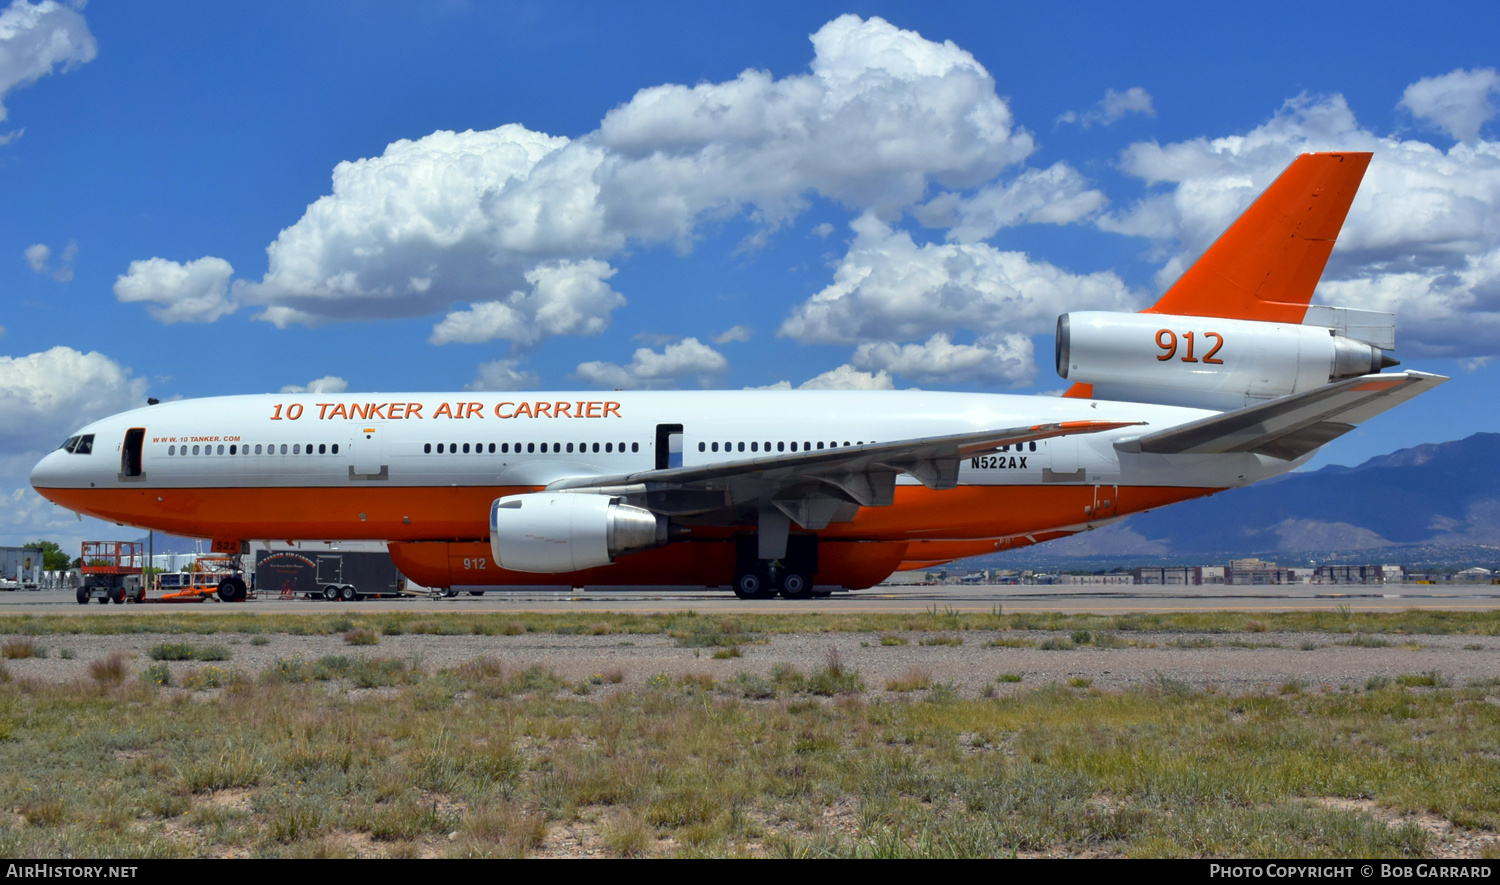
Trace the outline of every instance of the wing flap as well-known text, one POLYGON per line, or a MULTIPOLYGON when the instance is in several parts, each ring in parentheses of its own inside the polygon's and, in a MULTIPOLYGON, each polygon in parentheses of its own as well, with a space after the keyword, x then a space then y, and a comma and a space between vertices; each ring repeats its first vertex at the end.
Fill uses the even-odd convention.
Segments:
POLYGON ((1143 452, 1155 454, 1198 454, 1252 452, 1286 460, 1293 460, 1353 429, 1358 424, 1449 380, 1445 377, 1415 371, 1360 376, 1300 394, 1295 394, 1116 443, 1116 448, 1123 452, 1143 452))

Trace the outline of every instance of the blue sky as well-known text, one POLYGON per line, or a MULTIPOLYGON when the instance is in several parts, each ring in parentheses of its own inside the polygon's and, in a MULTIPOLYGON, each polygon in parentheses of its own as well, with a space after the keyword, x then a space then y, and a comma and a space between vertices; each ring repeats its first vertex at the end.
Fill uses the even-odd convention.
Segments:
POLYGON ((31 464, 75 425, 144 401, 321 386, 352 391, 487 388, 847 386, 1045 392, 1064 386, 1051 369, 1052 320, 1069 309, 1136 309, 1149 303, 1300 150, 1359 149, 1377 153, 1317 300, 1396 311, 1403 365, 1453 375, 1455 381, 1332 444, 1316 463, 1353 463, 1399 447, 1498 429, 1492 406, 1500 341, 1500 84, 1492 4, 1322 9, 1293 4, 796 4, 64 4, 15 0, 0 17, 0 542, 91 530, 34 496, 24 480, 31 464))

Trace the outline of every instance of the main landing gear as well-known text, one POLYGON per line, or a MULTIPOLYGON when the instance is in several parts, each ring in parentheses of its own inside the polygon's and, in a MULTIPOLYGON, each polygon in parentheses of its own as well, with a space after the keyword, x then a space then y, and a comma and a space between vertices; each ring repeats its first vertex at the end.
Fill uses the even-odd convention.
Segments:
POLYGON ((771 599, 780 594, 783 598, 796 600, 814 597, 812 579, 817 570, 817 542, 814 536, 788 536, 781 557, 763 559, 760 540, 757 536, 745 536, 738 540, 736 572, 732 588, 737 598, 749 600, 771 599))

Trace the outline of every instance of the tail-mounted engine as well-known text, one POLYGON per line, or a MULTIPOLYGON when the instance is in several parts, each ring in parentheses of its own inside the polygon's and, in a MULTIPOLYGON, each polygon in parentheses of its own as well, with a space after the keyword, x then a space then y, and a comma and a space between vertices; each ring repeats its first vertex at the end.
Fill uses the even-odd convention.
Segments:
POLYGON ((1379 347, 1323 326, 1142 313, 1076 312, 1058 317, 1056 352, 1058 374, 1066 380, 1094 385, 1094 396, 1104 399, 1170 401, 1185 405, 1234 406, 1314 389, 1335 380, 1369 374, 1399 363, 1379 347))
POLYGON ((507 570, 536 573, 561 573, 608 565, 619 555, 660 546, 668 541, 667 519, 644 509, 620 503, 620 497, 597 494, 544 492, 498 498, 492 505, 490 523, 490 544, 496 563, 507 570))

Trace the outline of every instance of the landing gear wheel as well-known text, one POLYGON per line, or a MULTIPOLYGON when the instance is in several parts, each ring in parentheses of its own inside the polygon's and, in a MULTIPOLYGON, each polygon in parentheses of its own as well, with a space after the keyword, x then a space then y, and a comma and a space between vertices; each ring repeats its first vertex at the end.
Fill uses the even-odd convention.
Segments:
POLYGON ((246 598, 246 589, 243 583, 234 578, 227 578, 218 584, 217 595, 222 602, 233 602, 240 601, 246 598))
POLYGON ((332 585, 323 587, 322 596, 325 601, 336 601, 340 595, 337 587, 332 585))
POLYGON ((765 599, 774 595, 774 591, 769 592, 769 584, 764 575, 757 571, 748 571, 737 574, 733 586, 733 591, 738 598, 746 600, 754 600, 765 599))
POLYGON ((481 597, 485 595, 485 591, 467 591, 471 597, 481 597))
POLYGON ((457 591, 451 588, 447 588, 443 591, 446 598, 454 598, 458 595, 457 591))
POLYGON ((812 593, 811 585, 806 576, 798 572, 789 570, 782 573, 780 580, 780 591, 782 596, 787 599, 806 599, 811 597, 812 593))
POLYGON ((75 595, 78 604, 85 605, 89 603, 90 599, 90 594, 86 588, 78 588, 75 595))
POLYGON ((360 598, 353 586, 345 585, 339 589, 339 599, 345 602, 352 602, 356 601, 360 598))

